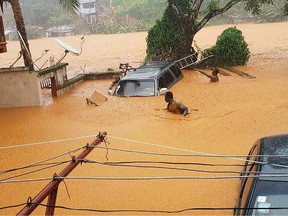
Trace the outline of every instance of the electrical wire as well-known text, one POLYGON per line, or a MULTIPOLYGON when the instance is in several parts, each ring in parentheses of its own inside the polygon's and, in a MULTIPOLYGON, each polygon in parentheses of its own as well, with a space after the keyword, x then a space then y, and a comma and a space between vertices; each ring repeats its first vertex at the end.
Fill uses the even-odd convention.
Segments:
POLYGON ((76 140, 84 139, 94 137, 96 137, 98 134, 94 135, 90 135, 77 137, 72 138, 68 138, 56 140, 45 141, 39 142, 29 143, 16 145, 10 146, 2 146, 1 145, 0 150, 3 149, 7 149, 16 148, 32 146, 47 144, 51 144, 59 142, 71 141, 76 140))
MULTIPOLYGON (((155 176, 133 177, 106 177, 84 176, 73 176, 69 177, 53 176, 53 178, 49 177, 43 178, 25 179, 15 180, 10 180, 0 181, 0 184, 7 183, 16 183, 31 182, 35 181, 56 180, 66 180, 64 179, 73 180, 93 180, 120 181, 133 181, 154 180, 205 180, 210 180, 231 179, 237 179, 250 178, 257 179, 255 178, 260 178, 287 177, 287 183, 288 181, 288 174, 281 174, 277 175, 259 175, 251 176, 253 175, 245 176, 155 176)), ((280 180, 283 181, 285 180, 280 180)))
POLYGON ((189 211, 228 211, 249 209, 250 210, 263 210, 261 209, 270 210, 284 210, 288 209, 288 207, 279 207, 259 208, 241 208, 221 207, 200 207, 188 208, 177 210, 148 210, 138 209, 132 210, 134 209, 128 209, 102 210, 98 209, 80 208, 75 208, 59 205, 49 205, 38 203, 34 203, 32 202, 28 204, 40 205, 39 206, 54 208, 69 210, 74 211, 99 212, 97 213, 114 213, 119 212, 117 213, 124 212, 132 212, 137 213, 135 212, 142 213, 159 213, 170 214, 181 213, 189 211))
MULTIPOLYGON (((135 140, 118 137, 117 136, 107 135, 107 139, 109 137, 113 139, 116 139, 124 141, 133 142, 140 144, 148 145, 153 146, 170 149, 175 150, 190 152, 195 154, 167 154, 163 154, 159 153, 159 155, 172 156, 190 156, 209 157, 213 157, 228 158, 232 157, 232 159, 245 157, 249 156, 247 155, 218 155, 209 153, 194 151, 186 149, 177 148, 173 147, 165 146, 158 144, 135 140)), ((10 146, 1 146, 0 149, 7 149, 14 148, 31 146, 45 144, 61 142, 77 140, 94 137, 95 137, 99 134, 95 134, 93 135, 89 135, 71 138, 67 138, 63 139, 46 141, 32 143, 22 144, 10 146)), ((259 157, 288 157, 288 155, 254 155, 252 156, 259 157)), ((111 150, 128 151, 130 150, 125 149, 114 149, 110 148, 111 150)), ((96 146, 99 148, 103 148, 105 147, 96 146)), ((146 153, 144 152, 138 151, 140 152, 138 153, 146 153)))
POLYGON ((10 180, 0 181, 0 184, 7 183, 23 183, 30 182, 41 181, 54 180, 54 178, 48 177, 44 178, 40 178, 26 179, 14 180, 10 180))
POLYGON ((37 162, 36 162, 26 165, 19 167, 13 168, 6 170, 0 172, 0 175, 10 172, 17 171, 19 170, 28 168, 33 167, 36 165, 39 165, 45 162, 50 161, 63 156, 68 155, 72 153, 76 152, 86 147, 83 147, 85 146, 78 148, 77 148, 73 150, 60 154, 44 160, 37 162))
MULTIPOLYGON (((109 147, 109 148, 98 146, 93 147, 96 148, 112 150, 125 152, 129 152, 143 154, 147 154, 165 156, 173 156, 177 157, 181 156, 186 157, 204 157, 221 158, 225 158, 229 157, 242 158, 250 156, 248 155, 215 155, 217 154, 212 155, 208 155, 204 153, 202 154, 176 154, 162 153, 152 152, 142 151, 117 148, 113 148, 109 147)), ((288 157, 288 155, 253 155, 253 157, 288 157)))
MULTIPOLYGON (((246 165, 240 164, 215 164, 207 163, 189 162, 182 162, 158 161, 121 161, 117 162, 106 162, 106 163, 123 164, 131 164, 138 163, 157 164, 161 164, 178 165, 187 165, 204 166, 208 166, 215 167, 219 166, 220 167, 224 167, 228 166, 228 167, 232 166, 239 167, 243 167, 246 165)), ((253 164, 249 164, 246 166, 250 166, 253 164)))
POLYGON ((251 178, 278 177, 287 177, 287 182, 288 180, 288 174, 285 174, 281 175, 260 175, 250 176, 252 175, 246 176, 153 176, 147 177, 149 176, 143 177, 106 177, 84 176, 80 176, 60 177, 61 176, 54 177, 54 179, 58 179, 83 180, 106 180, 127 181, 131 180, 132 181, 153 180, 194 180, 205 179, 209 180, 224 179, 236 179, 251 178))
MULTIPOLYGON (((236 159, 246 157, 250 155, 220 155, 209 153, 202 152, 185 149, 178 148, 169 146, 166 146, 158 144, 141 141, 123 138, 109 135, 107 135, 107 138, 117 139, 120 140, 130 142, 151 146, 163 148, 174 150, 182 151, 186 152, 195 153, 193 154, 188 154, 183 156, 191 156, 208 157, 212 157, 227 158, 236 159)), ((253 157, 288 157, 288 155, 253 155, 253 157)))
MULTIPOLYGON (((117 137, 113 136, 108 136, 111 138, 123 140, 131 142, 135 142, 135 143, 159 147, 164 148, 189 152, 197 154, 193 156, 213 157, 218 157, 231 159, 238 160, 255 163, 260 164, 268 164, 267 162, 254 161, 240 158, 238 157, 246 157, 246 155, 236 156, 219 155, 207 153, 193 151, 191 150, 177 148, 173 147, 165 146, 157 144, 140 141, 122 138, 117 137)), ((74 138, 70 138, 66 139, 58 140, 43 142, 36 143, 24 144, 24 146, 31 145, 37 145, 46 143, 50 143, 64 141, 79 139, 90 137, 93 135, 85 136, 74 138)), ((279 167, 283 167, 288 168, 288 166, 277 164, 270 164, 271 165, 279 167)), ((25 168, 29 166, 28 164, 27 166, 11 169, 10 171, 25 168)), ((8 172, 8 171, 5 171, 0 173, 1 174, 8 172)), ((282 155, 276 155, 280 157, 284 157, 282 155)), ((0 147, 0 149, 3 148, 9 148, 7 147, 0 147)), ((146 152, 144 153, 147 154, 151 154, 151 151, 150 153, 146 152)), ((128 150, 131 152, 136 152, 136 151, 128 150)), ((121 150, 122 151, 128 151, 126 150, 121 149, 121 150)), ((275 155, 271 155, 272 157, 277 156, 275 155)), ((6 181, 1 181, 0 183, 3 182, 8 182, 6 181)), ((60 156, 67 154, 68 153, 65 153, 60 156)), ((38 163, 34 163, 33 165, 37 164, 38 163)), ((18 146, 14 146, 12 147, 16 147, 18 146)), ((80 149, 83 148, 82 146, 80 149)), ((23 145, 20 146, 23 147, 23 145)), ((118 149, 116 150, 120 150, 120 149, 118 149)), ((254 154, 253 157, 255 157, 254 154)), ((43 161, 44 162, 48 160, 43 161)), ((152 153, 155 154, 157 153, 152 153)))
POLYGON ((101 162, 93 160, 85 159, 81 160, 78 160, 85 163, 90 163, 103 165, 110 166, 126 167, 139 168, 144 168, 159 169, 176 170, 183 171, 198 172, 203 173, 207 173, 232 174, 241 174, 243 175, 248 173, 251 174, 260 174, 279 175, 288 174, 288 173, 279 172, 281 173, 273 172, 268 172, 250 171, 248 172, 244 171, 224 170, 209 170, 199 169, 179 168, 163 166, 150 166, 136 165, 132 165, 115 162, 101 162))
POLYGON ((119 164, 112 162, 99 162, 94 160, 84 159, 80 161, 86 163, 100 164, 101 165, 111 166, 126 167, 138 168, 142 168, 161 169, 173 170, 186 171, 195 172, 214 173, 227 173, 232 174, 230 173, 238 174, 245 173, 243 172, 227 170, 222 171, 216 170, 209 170, 197 169, 183 168, 179 168, 163 166, 149 166, 137 165, 123 164, 119 164))
POLYGON ((22 204, 18 204, 6 206, 0 207, 0 210, 9 209, 18 207, 23 206, 28 204, 26 203, 20 203, 22 204))
POLYGON ((10 172, 16 171, 24 169, 38 167, 43 166, 47 166, 52 165, 58 162, 51 162, 49 163, 44 163, 32 165, 28 167, 17 169, 14 168, 6 170, 0 172, 0 175, 6 174, 10 172))
MULTIPOLYGON (((99 148, 108 149, 112 150, 125 152, 132 153, 146 154, 150 155, 167 156, 178 156, 176 157, 185 156, 190 156, 195 157, 193 156, 202 157, 209 157, 226 158, 233 159, 233 158, 221 155, 217 155, 211 156, 196 154, 183 154, 185 155, 179 154, 168 154, 162 153, 148 152, 131 150, 115 148, 108 148, 97 146, 94 148, 99 148)), ((274 167, 288 168, 288 166, 279 164, 270 164, 267 162, 263 162, 255 160, 251 160, 245 159, 236 158, 234 159, 240 160, 246 162, 254 163, 258 164, 276 166, 274 167)), ((259 156, 266 157, 264 156, 268 157, 270 155, 257 155, 257 157, 261 157, 259 156)), ((280 156, 282 155, 278 155, 276 156, 280 156)), ((255 157, 255 155, 252 156, 255 157)), ((283 154, 282 156, 284 157, 283 154)), ((284 156, 287 157, 288 157, 288 156, 284 156)), ((242 157, 241 155, 240 157, 242 157)))
POLYGON ((30 174, 31 174, 42 171, 42 170, 49 169, 53 167, 54 167, 67 163, 72 161, 70 160, 68 161, 58 162, 52 165, 45 167, 35 170, 24 173, 23 173, 16 175, 5 178, 0 180, 1 181, 3 181, 19 177, 24 176, 30 174))

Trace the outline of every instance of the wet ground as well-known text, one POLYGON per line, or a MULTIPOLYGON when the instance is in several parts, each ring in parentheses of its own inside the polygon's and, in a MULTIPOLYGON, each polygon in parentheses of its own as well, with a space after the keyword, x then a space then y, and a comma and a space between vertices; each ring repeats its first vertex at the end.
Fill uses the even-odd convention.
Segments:
MULTIPOLYGON (((210 179, 172 179, 176 176, 204 176, 208 177, 225 176, 239 176, 234 173, 211 173, 195 172, 195 169, 205 171, 240 171, 241 167, 227 166, 196 166, 189 163, 223 164, 227 165, 242 164, 243 161, 221 158, 182 156, 197 152, 221 155, 245 155, 256 140, 261 137, 276 134, 287 133, 288 108, 287 87, 288 50, 287 45, 288 37, 286 31, 288 23, 277 23, 275 24, 255 24, 239 25, 250 46, 251 58, 247 66, 237 68, 257 77, 253 79, 246 79, 231 73, 231 76, 220 76, 220 83, 209 83, 207 78, 194 71, 184 71, 184 79, 172 88, 175 98, 182 101, 191 110, 191 114, 186 117, 171 114, 163 110, 166 105, 163 97, 139 98, 121 98, 109 96, 106 91, 112 80, 85 82, 65 93, 43 107, 4 109, 0 109, 0 131, 1 171, 35 162, 71 151, 92 141, 99 131, 108 131, 109 148, 117 148, 123 151, 109 150, 107 161, 105 149, 96 149, 86 158, 100 162, 131 162, 139 167, 119 167, 100 164, 83 164, 75 169, 70 176, 103 177, 115 178, 108 180, 65 180, 70 198, 63 183, 60 186, 56 204, 70 207, 107 210, 159 210, 171 211, 197 207, 234 207, 238 191, 239 179, 224 179, 220 180, 210 179), (87 106, 85 99, 91 95, 95 89, 109 98, 102 106, 87 106), (40 144, 37 142, 74 138, 78 137, 82 139, 40 144), (142 180, 114 180, 119 177, 144 177, 142 180), (147 180, 145 177, 165 177, 165 179, 147 180), (11 148, 15 145, 38 143, 34 145, 11 148), (266 34, 271 31, 275 34, 266 34), (138 166, 150 166, 145 168, 138 166)), ((87 68, 98 70, 105 69, 109 61, 116 70, 118 63, 125 61, 138 62, 145 56, 145 32, 125 35, 88 36, 86 41, 89 52, 95 44, 95 55, 82 53, 87 57, 87 68)), ((34 197, 49 181, 32 182, 1 184, 0 207, 14 204, 25 203, 29 196, 34 197)), ((205 48, 214 43, 217 37, 227 26, 208 27, 200 32, 197 39, 198 46, 205 48)), ((62 170, 62 165, 15 179, 30 179, 50 177, 62 170)), ((232 211, 185 211, 180 214, 191 215, 231 215, 232 211)), ((97 214, 94 212, 73 211, 57 209, 56 214, 62 215, 97 214)), ((41 50, 41 44, 50 39, 31 41, 31 49, 41 50)), ((7 65, 13 54, 5 54, 6 58, 0 57, 1 67, 7 65), (2 66, 3 58, 6 62, 2 66)), ((71 67, 76 71, 77 65, 82 57, 71 57, 71 67)), ((2 210, 0 214, 16 214, 22 207, 12 209, 2 210)), ((79 152, 70 154, 53 161, 63 161, 70 160, 70 155, 77 155, 79 152)), ((1 179, 21 173, 21 171, 1 175, 1 179)), ((45 208, 38 207, 35 214, 44 214, 45 208)), ((141 214, 136 212, 123 212, 124 215, 141 214)), ((71 44, 77 37, 66 38, 71 44)), ((119 211, 109 214, 120 215, 119 211)), ((8 46, 18 46, 14 42, 8 46)))

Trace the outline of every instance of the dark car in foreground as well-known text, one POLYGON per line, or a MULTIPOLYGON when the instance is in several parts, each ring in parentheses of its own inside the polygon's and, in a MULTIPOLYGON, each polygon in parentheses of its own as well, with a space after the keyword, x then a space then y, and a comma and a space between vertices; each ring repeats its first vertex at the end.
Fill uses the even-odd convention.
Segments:
POLYGON ((180 68, 176 64, 165 61, 158 62, 150 62, 143 65, 138 68, 134 69, 134 71, 128 74, 121 79, 116 87, 113 95, 118 96, 123 96, 127 97, 136 96, 157 96, 164 93, 176 83, 183 78, 183 75, 180 68))
POLYGON ((240 193, 239 194, 237 205, 234 211, 234 215, 288 215, 288 135, 280 135, 276 136, 272 136, 259 139, 251 149, 245 163, 244 169, 241 175, 240 193))

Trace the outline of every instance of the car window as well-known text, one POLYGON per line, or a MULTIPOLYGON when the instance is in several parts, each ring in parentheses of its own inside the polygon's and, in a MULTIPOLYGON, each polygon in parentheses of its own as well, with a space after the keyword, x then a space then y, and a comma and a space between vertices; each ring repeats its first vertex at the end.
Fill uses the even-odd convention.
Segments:
POLYGON ((167 87, 170 87, 174 81, 174 77, 173 76, 168 69, 164 74, 164 76, 166 83, 167 87))
POLYGON ((160 89, 163 88, 168 88, 173 84, 174 80, 174 78, 172 74, 169 70, 166 70, 162 76, 160 78, 159 76, 158 85, 160 89))
POLYGON ((165 83, 164 75, 160 76, 158 83, 158 85, 159 89, 163 88, 167 88, 166 84, 165 83))
POLYGON ((276 208, 287 207, 288 205, 288 187, 287 182, 275 181, 261 181, 261 179, 258 183, 253 196, 253 199, 250 206, 254 208, 263 208, 261 209, 257 209, 249 210, 248 214, 251 215, 288 215, 288 210, 286 209, 268 209, 271 208, 276 208))
POLYGON ((172 65, 170 68, 170 69, 176 78, 180 77, 182 73, 181 72, 180 68, 177 66, 176 65, 172 65))

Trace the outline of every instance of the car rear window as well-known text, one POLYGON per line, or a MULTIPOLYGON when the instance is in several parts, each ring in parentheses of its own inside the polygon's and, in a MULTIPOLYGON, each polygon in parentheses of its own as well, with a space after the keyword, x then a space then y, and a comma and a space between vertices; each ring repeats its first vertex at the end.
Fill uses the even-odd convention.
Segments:
POLYGON ((159 84, 158 82, 159 88, 168 88, 173 84, 174 80, 174 78, 172 74, 169 70, 166 70, 163 75, 159 78, 159 84))
POLYGON ((181 75, 181 71, 179 67, 175 65, 172 65, 170 68, 170 69, 176 78, 180 77, 181 75))

